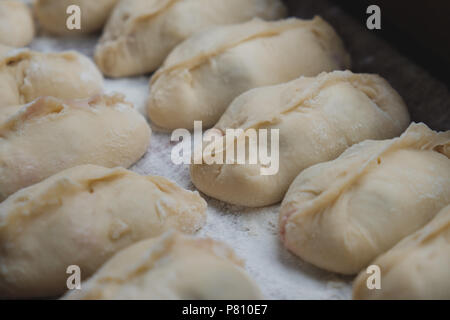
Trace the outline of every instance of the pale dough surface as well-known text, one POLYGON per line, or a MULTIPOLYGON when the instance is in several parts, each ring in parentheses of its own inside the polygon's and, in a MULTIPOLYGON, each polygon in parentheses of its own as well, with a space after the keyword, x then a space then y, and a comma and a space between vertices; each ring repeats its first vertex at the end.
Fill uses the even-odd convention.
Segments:
POLYGON ((372 264, 379 266, 381 271, 381 290, 368 290, 367 285, 368 274, 363 270, 354 282, 353 293, 354 299, 409 299, 450 300, 450 206, 446 206, 434 219, 421 229, 400 241, 397 245, 377 258, 372 264))
POLYGON ((287 12, 281 0, 122 0, 118 4, 111 15, 95 53, 95 60, 104 74, 114 77, 119 77, 144 74, 153 71, 159 67, 170 52, 175 46, 195 33, 215 25, 221 25, 245 22, 255 17, 270 20, 282 18, 287 12))
MULTIPOLYGON (((191 179, 199 190, 215 198, 229 203, 253 207, 269 205, 280 202, 294 179, 303 170, 315 164, 334 159, 352 145, 368 139, 386 139, 398 136, 406 129, 409 123, 408 111, 401 97, 384 79, 377 75, 367 74, 354 74, 349 71, 336 71, 329 73, 323 73, 316 77, 302 77, 288 83, 275 86, 258 88, 244 93, 231 104, 214 128, 224 135, 227 128, 241 129, 245 132, 225 145, 225 136, 218 142, 225 147, 214 147, 215 141, 204 145, 204 157, 214 153, 217 158, 225 159, 231 149, 236 159, 236 145, 243 142, 248 131, 266 129, 266 130, 279 129, 279 171, 273 175, 261 175, 262 163, 250 164, 247 156, 245 165, 225 164, 205 164, 191 165, 191 179)), ((246 144, 248 148, 259 154, 259 146, 246 144)), ((271 145, 269 140, 268 150, 270 154, 271 145)))
POLYGON ((141 158, 146 152, 150 142, 151 130, 145 119, 120 95, 105 96, 81 100, 61 100, 49 97, 40 98, 27 105, 19 107, 17 111, 0 124, 0 201, 20 189, 38 182, 64 169, 83 164, 94 164, 109 167, 129 167, 141 158))
POLYGON ((444 207, 450 203, 450 131, 438 133, 429 129, 426 125, 413 123, 401 137, 390 140, 378 141, 367 140, 348 149, 336 160, 315 165, 305 170, 295 179, 282 203, 279 219, 279 225, 282 241, 289 250, 303 259, 317 266, 327 270, 344 274, 356 274, 371 263, 376 257, 390 249, 402 239, 424 226, 444 207))
POLYGON ((206 300, 224 300, 261 299, 262 295, 256 285, 248 276, 242 267, 243 263, 228 246, 210 239, 193 238, 170 232, 157 239, 145 240, 127 248, 117 254, 111 259, 90 279, 83 284, 80 291, 75 290, 65 295, 65 299, 146 299, 157 300, 161 299, 206 300))
POLYGON ((30 10, 28 6, 20 1, 14 0, 0 0, 0 44, 16 47, 22 47, 28 45, 33 39, 35 32, 34 21, 30 10))
POLYGON ((88 98, 94 95, 102 93, 103 87, 103 77, 92 61, 87 57, 75 51, 70 51, 58 53, 43 53, 25 49, 8 50, 4 48, 3 55, 0 55, 0 114, 2 107, 7 106, 25 104, 30 102, 37 98, 44 96, 51 96, 64 99, 71 99, 88 98))
MULTIPOLYGON (((66 280, 69 275, 65 272, 69 265, 78 265, 81 270, 81 275, 85 280, 116 252, 142 239, 158 236, 171 228, 188 233, 193 233, 202 227, 206 220, 206 202, 195 192, 188 191, 162 177, 154 176, 142 176, 122 168, 109 169, 91 165, 83 165, 63 171, 41 182, 16 193, 0 204, 0 297, 55 297, 67 291, 66 280)), ((130 266, 131 261, 124 261, 123 266, 130 266)))
POLYGON ((303 76, 315 76, 321 72, 350 68, 350 59, 341 40, 332 27, 319 16, 311 20, 291 19, 269 22, 257 19, 242 24, 218 27, 196 34, 175 48, 168 57, 163 65, 153 76, 150 83, 150 95, 148 105, 148 114, 152 121, 159 126, 169 129, 183 128, 193 129, 195 120, 202 121, 204 128, 212 127, 226 110, 235 97, 253 88, 283 83, 303 76))

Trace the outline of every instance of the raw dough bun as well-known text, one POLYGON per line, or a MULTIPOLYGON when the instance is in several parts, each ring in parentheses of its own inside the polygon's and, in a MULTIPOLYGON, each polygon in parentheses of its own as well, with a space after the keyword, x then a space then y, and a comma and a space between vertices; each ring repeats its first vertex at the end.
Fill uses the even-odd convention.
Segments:
POLYGON ((69 276, 66 272, 67 266, 74 265, 80 266, 82 278, 87 278, 115 253, 139 240, 157 236, 172 228, 192 234, 204 225, 206 218, 206 202, 195 192, 188 191, 162 177, 151 176, 145 177, 122 168, 109 169, 91 165, 83 165, 63 171, 37 184, 17 192, 0 205, 0 296, 7 297, 45 297, 58 296, 67 290, 66 281, 69 276))
POLYGON ((211 239, 197 239, 180 235, 173 232, 169 232, 158 239, 145 240, 121 251, 112 258, 89 280, 81 284, 82 289, 70 292, 63 298, 94 300, 102 299, 145 300, 219 300, 262 299, 261 293, 255 284, 247 275, 243 268, 243 263, 228 246, 211 239))
POLYGON ((450 300, 450 206, 447 206, 425 227, 405 238, 394 247, 376 259, 372 264, 379 266, 381 271, 381 290, 369 290, 367 286, 368 275, 364 269, 355 281, 353 289, 353 298, 358 299, 403 299, 407 300, 416 299, 441 299, 450 300))
POLYGON ((260 17, 267 20, 274 20, 284 17, 286 12, 285 8, 280 0, 122 0, 115 8, 106 26, 95 53, 95 60, 104 74, 113 77, 119 77, 139 75, 151 72, 158 68, 173 48, 196 32, 215 25, 239 23, 247 21, 254 17, 260 17))
POLYGON ((0 124, 0 200, 22 188, 38 182, 62 170, 81 164, 94 164, 109 167, 129 167, 143 156, 148 149, 151 131, 145 119, 134 109, 132 105, 124 101, 122 95, 100 96, 88 100, 64 101, 49 97, 41 98, 23 107, 6 121, 0 124))
POLYGON ((159 126, 170 129, 180 128, 193 129, 195 119, 203 121, 203 127, 211 127, 217 122, 234 98, 244 92, 257 87, 277 84, 292 80, 302 75, 314 76, 323 71, 348 68, 350 61, 341 41, 331 26, 317 16, 312 20, 289 19, 281 21, 271 22, 255 19, 244 24, 220 27, 196 35, 181 44, 169 55, 162 68, 155 73, 151 80, 150 95, 148 105, 148 113, 152 121, 159 126))
POLYGON ((42 53, 21 49, 10 51, 0 59, 0 113, 3 106, 25 104, 30 102, 37 98, 44 96, 52 96, 64 99, 72 99, 87 98, 102 92, 103 82, 103 77, 94 64, 85 56, 72 51, 60 53, 42 53))
POLYGON ((58 35, 75 35, 91 33, 102 29, 116 4, 118 0, 37 0, 35 7, 36 16, 43 29, 51 33, 58 35), (66 11, 70 5, 76 5, 80 7, 81 11, 81 29, 68 30, 67 25, 66 26, 69 15, 66 11))
POLYGON ((355 274, 362 270, 379 255, 393 247, 398 241, 427 224, 444 207, 450 203, 450 131, 439 133, 433 131, 423 124, 412 124, 400 138, 382 141, 366 141, 350 148, 336 160, 316 165, 305 170, 295 179, 282 203, 279 222, 282 241, 287 248, 303 259, 321 268, 344 274, 355 274))
POLYGON ((0 43, 6 45, 16 47, 23 47, 29 44, 33 39, 35 31, 34 28, 34 23, 31 11, 28 6, 20 1, 14 0, 0 0, 0 43))
MULTIPOLYGON (((260 171, 263 166, 261 163, 250 165, 247 157, 246 164, 213 164, 191 165, 191 179, 199 190, 213 197, 229 203, 253 207, 269 205, 281 201, 293 180, 303 170, 315 164, 334 159, 350 146, 367 139, 387 139, 400 135, 407 127, 409 123, 408 111, 402 99, 392 87, 380 76, 369 74, 354 74, 349 71, 336 71, 331 73, 323 73, 314 78, 304 77, 282 85, 258 88, 247 92, 236 99, 227 110, 215 127, 223 135, 227 129, 243 129, 246 133, 250 129, 279 129, 279 172, 274 175, 261 175, 260 171)), ((237 138, 225 149, 213 150, 211 142, 203 146, 226 158, 227 149, 235 148, 237 138)), ((258 153, 258 146, 250 146, 246 146, 258 153)), ((244 133, 238 140, 246 139, 244 133)))

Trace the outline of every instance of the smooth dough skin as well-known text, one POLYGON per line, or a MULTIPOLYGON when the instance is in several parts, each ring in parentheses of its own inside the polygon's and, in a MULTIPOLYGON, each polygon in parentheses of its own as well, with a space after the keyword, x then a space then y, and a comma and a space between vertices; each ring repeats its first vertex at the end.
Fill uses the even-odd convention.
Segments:
POLYGON ((371 263, 377 256, 387 251, 402 239, 425 225, 444 207, 450 203, 450 131, 438 133, 431 130, 424 124, 412 124, 400 138, 382 141, 372 141, 368 140, 350 148, 334 161, 318 164, 303 171, 292 184, 281 206, 279 223, 282 242, 288 249, 306 261, 329 271, 345 274, 356 274, 371 263))
POLYGON ((103 88, 103 78, 101 74, 94 64, 90 61, 88 57, 72 51, 60 53, 41 53, 23 49, 17 49, 8 52, 0 57, 0 109, 5 106, 25 104, 30 102, 37 98, 44 96, 52 96, 63 99, 74 99, 87 98, 102 92, 103 88))
POLYGON ((93 164, 108 167, 129 167, 143 156, 147 150, 149 145, 151 130, 143 116, 133 109, 132 105, 124 101, 122 96, 100 96, 87 100, 64 101, 53 98, 41 98, 23 107, 13 115, 0 124, 0 200, 20 189, 38 182, 62 170, 81 164, 93 164))
POLYGON ((35 3, 34 10, 40 25, 44 30, 56 35, 75 35, 91 33, 102 29, 111 13, 118 0, 37 0, 35 3), (66 10, 71 5, 76 5, 80 7, 81 13, 81 29, 75 29, 71 30, 67 28, 67 20, 69 16, 66 10))
MULTIPOLYGON (((265 166, 259 161, 255 164, 250 164, 247 155, 246 164, 209 164, 191 164, 191 178, 197 188, 210 196, 229 203, 253 207, 269 205, 280 202, 294 179, 303 170, 315 164, 334 159, 350 146, 367 139, 387 139, 400 135, 407 127, 409 123, 408 111, 402 99, 386 81, 377 75, 365 74, 354 74, 349 71, 336 71, 331 73, 323 73, 314 78, 302 77, 288 83, 270 87, 264 87, 251 90, 238 97, 230 106, 214 128, 223 136, 227 129, 243 129, 242 135, 228 143, 227 147, 211 148, 215 141, 204 144, 203 157, 213 152, 225 159, 230 149, 236 157, 235 147, 238 141, 243 139, 250 130, 265 130, 279 129, 279 171, 273 175, 261 175, 261 168, 265 166)), ((259 154, 258 146, 247 144, 247 148, 259 154)), ((271 144, 269 139, 269 149, 267 153, 271 153, 271 144)))
POLYGON ((182 43, 169 55, 162 68, 155 73, 151 80, 148 113, 152 121, 159 126, 168 129, 182 128, 193 129, 195 119, 203 121, 203 128, 213 126, 225 111, 234 98, 253 88, 282 83, 295 79, 302 75, 307 76, 315 76, 323 71, 349 68, 350 60, 340 39, 331 26, 317 16, 312 20, 289 19, 275 22, 268 22, 258 19, 239 25, 218 27, 196 35, 182 43))
POLYGON ((450 206, 447 206, 429 223, 425 227, 405 238, 394 247, 376 259, 372 264, 379 266, 381 271, 381 290, 368 290, 367 285, 368 274, 363 270, 353 284, 353 299, 403 299, 407 300, 416 299, 450 300, 450 206))
POLYGON ((0 44, 2 44, 14 47, 23 47, 27 45, 32 41, 35 31, 33 18, 30 10, 27 5, 20 1, 14 0, 0 0, 0 44))
POLYGON ((107 299, 134 300, 224 300, 263 299, 259 290, 243 269, 243 263, 228 246, 211 239, 197 239, 181 235, 174 232, 168 232, 159 238, 142 241, 119 252, 105 264, 92 278, 81 284, 82 289, 69 292, 63 299, 74 299, 94 300, 107 299))
MULTIPOLYGON (((65 272, 68 266, 75 265, 80 267, 83 280, 91 275, 116 252, 140 240, 158 236, 171 228, 192 234, 203 226, 206 220, 206 202, 195 192, 188 191, 162 177, 151 176, 145 177, 122 168, 111 169, 90 165, 83 165, 63 171, 37 184, 19 191, 0 204, 0 297, 54 297, 62 294, 67 290, 66 281, 69 275, 65 272)), ((131 261, 126 261, 125 266, 131 261)))
POLYGON ((283 18, 287 11, 280 0, 122 0, 117 5, 108 21, 95 52, 95 60, 104 74, 113 77, 124 77, 144 74, 156 70, 175 46, 195 33, 214 25, 221 25, 245 22, 256 16, 268 20, 273 20, 283 18))

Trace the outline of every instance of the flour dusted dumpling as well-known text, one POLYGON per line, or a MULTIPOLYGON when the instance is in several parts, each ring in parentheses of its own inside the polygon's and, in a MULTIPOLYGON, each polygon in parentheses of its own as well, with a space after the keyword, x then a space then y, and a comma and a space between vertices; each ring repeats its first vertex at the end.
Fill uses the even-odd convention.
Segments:
POLYGON ((64 169, 83 164, 94 164, 109 167, 129 167, 144 155, 149 145, 151 131, 145 119, 134 109, 132 105, 124 101, 122 96, 99 96, 86 100, 64 101, 49 97, 41 98, 21 108, 14 114, 0 124, 0 200, 22 188, 40 181, 64 169))
POLYGON ((245 22, 255 17, 271 20, 282 18, 286 11, 281 0, 121 0, 114 10, 106 26, 95 53, 95 60, 104 74, 114 77, 120 77, 144 74, 153 71, 159 67, 170 52, 175 46, 195 33, 212 26, 245 22))
POLYGON ((353 289, 353 298, 358 299, 430 299, 450 299, 450 206, 447 206, 429 223, 425 227, 405 238, 395 246, 371 263, 380 267, 381 275, 381 289, 369 290, 367 286, 368 275, 364 269, 355 281, 353 289))
POLYGON ((27 5, 20 1, 14 0, 0 0, 0 44, 16 47, 22 47, 28 45, 33 39, 35 31, 33 18, 30 10, 27 5))
POLYGON ((93 300, 102 299, 145 300, 221 300, 262 299, 261 294, 259 290, 243 269, 243 263, 228 246, 211 239, 197 239, 169 232, 157 239, 151 239, 140 242, 119 252, 112 258, 89 280, 81 284, 82 289, 70 292, 63 298, 93 300))
POLYGON ((270 87, 264 87, 251 90, 238 97, 230 106, 214 128, 222 137, 220 143, 213 141, 204 143, 203 164, 192 164, 191 169, 192 181, 199 190, 213 197, 229 203, 255 207, 273 204, 281 201, 290 184, 301 171, 317 163, 334 159, 350 146, 367 139, 388 139, 399 135, 408 127, 409 119, 407 109, 401 98, 387 82, 377 75, 365 74, 354 74, 349 71, 337 71, 330 73, 323 73, 314 78, 302 77, 288 83, 270 87), (255 132, 259 135, 262 130, 267 130, 268 144, 266 154, 272 154, 271 164, 264 163, 261 158, 261 147, 245 143, 246 149, 258 157, 257 162, 250 163, 248 153, 244 164, 236 164, 236 145, 243 142, 248 134, 255 132), (279 128, 279 157, 273 149, 271 131, 279 128), (238 137, 226 138, 226 129, 242 129, 238 137), (214 153, 224 164, 209 164, 205 159, 214 153), (226 164, 229 153, 234 154, 235 164, 226 164), (262 170, 272 167, 272 171, 262 175, 262 170), (279 167, 275 166, 275 161, 279 161, 279 167))
POLYGON ((450 131, 438 133, 431 130, 424 124, 412 124, 402 136, 393 140, 377 141, 365 141, 350 148, 334 161, 318 164, 303 171, 291 185, 281 207, 279 224, 282 241, 287 248, 303 259, 319 267, 335 272, 346 274, 358 273, 378 256, 391 248, 400 240, 424 226, 444 207, 450 203, 450 131))
POLYGON ((118 0, 37 0, 35 4, 35 12, 38 20, 43 29, 57 35, 74 35, 90 33, 100 30, 106 22, 118 0), (81 29, 76 29, 70 30, 67 26, 67 20, 73 12, 67 13, 67 8, 72 5, 77 5, 80 9, 80 25, 81 29))
POLYGON ((3 106, 26 104, 37 98, 44 96, 52 96, 64 99, 70 99, 87 98, 102 92, 103 82, 103 77, 94 64, 85 56, 72 51, 60 53, 41 53, 23 49, 8 51, 7 54, 0 57, 0 113, 3 106))
POLYGON ((349 64, 349 57, 345 51, 341 41, 330 25, 320 18, 310 20, 291 19, 273 22, 268 22, 257 19, 238 25, 218 27, 194 36, 181 44, 169 55, 162 68, 155 73, 151 80, 148 114, 152 121, 159 126, 170 129, 181 128, 192 129, 196 120, 203 121, 203 127, 211 127, 217 122, 234 98, 244 92, 257 87, 277 84, 292 80, 302 75, 314 76, 321 72, 347 68, 349 64))
POLYGON ((116 252, 140 240, 158 236, 171 228, 192 234, 204 225, 206 218, 206 202, 195 192, 188 191, 162 177, 152 176, 142 176, 122 168, 111 169, 90 165, 82 165, 61 172, 37 184, 19 191, 0 204, 0 297, 48 297, 60 295, 67 290, 66 283, 68 276, 66 269, 73 264, 80 267, 82 277, 86 279, 116 252))

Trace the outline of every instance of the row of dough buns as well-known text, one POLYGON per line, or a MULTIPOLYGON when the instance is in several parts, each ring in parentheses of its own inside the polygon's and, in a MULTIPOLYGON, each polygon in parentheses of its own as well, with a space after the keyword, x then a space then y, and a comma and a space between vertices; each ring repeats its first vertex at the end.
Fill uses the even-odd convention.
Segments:
MULTIPOLYGON (((65 270, 72 264, 80 267, 83 279, 88 277, 116 252, 142 239, 158 236, 172 228, 187 233, 193 233, 202 227, 206 220, 206 203, 197 193, 185 190, 164 178, 153 176, 144 177, 122 168, 110 169, 92 165, 82 165, 60 172, 39 183, 19 191, 0 204, 0 297, 16 298, 33 297, 57 297, 67 290, 66 281, 68 276, 65 270)), ((129 260, 123 266, 128 266, 129 260)))

